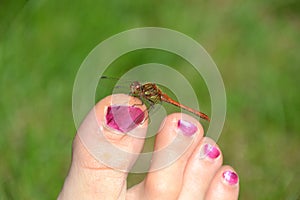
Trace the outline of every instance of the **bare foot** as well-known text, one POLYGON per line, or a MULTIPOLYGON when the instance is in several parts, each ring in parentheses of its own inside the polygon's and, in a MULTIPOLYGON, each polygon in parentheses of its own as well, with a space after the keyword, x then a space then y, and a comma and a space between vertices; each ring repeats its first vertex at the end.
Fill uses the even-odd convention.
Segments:
MULTIPOLYGON (((128 126, 132 117, 138 118, 134 121, 138 123, 142 121, 141 114, 145 108, 143 106, 125 107, 110 107, 112 96, 109 96, 98 103, 92 111, 88 115, 79 129, 73 143, 73 157, 70 170, 58 199, 81 199, 162 199, 166 200, 171 199, 186 199, 190 200, 195 199, 220 199, 229 200, 238 198, 239 186, 239 182, 237 174, 230 166, 222 166, 222 154, 219 148, 214 141, 203 136, 203 129, 199 122, 190 116, 179 113, 171 114, 165 119, 164 124, 156 136, 155 147, 155 151, 159 151, 169 145, 179 134, 183 142, 173 143, 173 150, 180 149, 184 142, 189 142, 187 150, 182 153, 182 155, 171 164, 159 170, 154 170, 150 172, 142 182, 128 190, 126 188, 126 180, 128 172, 137 159, 137 155, 142 149, 146 132, 147 128, 147 121, 135 126, 128 126), (123 112, 130 110, 129 115, 123 112), (117 120, 122 121, 121 123, 116 123, 117 120), (118 151, 113 149, 120 149, 123 151, 118 151), (130 152, 123 155, 122 152, 130 152)), ((153 157, 151 169, 157 168, 157 167, 163 159, 158 155, 153 157)), ((130 97, 130 104, 135 105, 141 104, 138 99, 130 97)), ((113 95, 122 102, 129 97, 125 95, 113 95)))

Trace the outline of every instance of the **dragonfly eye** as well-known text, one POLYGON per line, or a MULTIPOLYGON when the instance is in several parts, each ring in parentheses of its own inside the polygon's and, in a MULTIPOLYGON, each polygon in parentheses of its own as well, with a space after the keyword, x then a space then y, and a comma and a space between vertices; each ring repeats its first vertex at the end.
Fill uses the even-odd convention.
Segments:
POLYGON ((140 91, 141 85, 139 82, 136 81, 134 82, 130 85, 131 92, 134 94, 138 93, 140 91))

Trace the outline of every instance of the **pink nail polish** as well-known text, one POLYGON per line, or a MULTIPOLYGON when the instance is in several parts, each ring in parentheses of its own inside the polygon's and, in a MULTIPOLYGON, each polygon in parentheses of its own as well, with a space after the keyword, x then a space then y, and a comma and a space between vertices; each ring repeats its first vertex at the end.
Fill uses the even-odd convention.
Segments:
POLYGON ((206 154, 209 158, 214 159, 216 159, 218 156, 219 158, 220 152, 217 147, 210 145, 212 144, 205 144, 204 146, 204 150, 205 156, 206 154))
POLYGON ((124 133, 129 131, 133 129, 141 123, 144 119, 144 113, 140 108, 132 106, 110 106, 107 108, 106 119, 106 124, 110 127, 114 129, 124 133))
POLYGON ((177 125, 179 129, 183 132, 183 134, 187 136, 191 136, 196 133, 197 129, 197 126, 189 122, 182 120, 178 120, 178 121, 177 125))
POLYGON ((237 184, 238 182, 238 176, 235 172, 231 171, 225 171, 223 174, 223 179, 228 183, 231 185, 237 184))

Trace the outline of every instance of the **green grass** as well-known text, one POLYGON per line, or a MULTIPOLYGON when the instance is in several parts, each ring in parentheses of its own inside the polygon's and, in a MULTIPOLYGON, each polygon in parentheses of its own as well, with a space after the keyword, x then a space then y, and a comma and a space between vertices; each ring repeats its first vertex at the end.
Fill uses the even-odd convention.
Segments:
MULTIPOLYGON (((228 101, 226 124, 218 142, 223 150, 225 164, 231 164, 239 173, 241 186, 240 199, 296 199, 300 194, 300 172, 299 167, 300 125, 299 121, 300 101, 299 85, 300 79, 300 7, 298 1, 267 0, 263 1, 173 1, 169 0, 160 2, 156 1, 135 2, 119 1, 87 2, 46 1, 3 1, 0 5, 0 89, 1 93, 0 104, 0 152, 0 199, 55 199, 61 188, 70 163, 71 144, 76 130, 72 119, 72 90, 77 70, 89 52, 100 42, 112 35, 131 28, 147 26, 158 26, 174 29, 189 35, 204 46, 217 64, 224 80, 228 101)), ((144 51, 142 56, 138 53, 125 56, 114 64, 120 66, 125 65, 117 73, 136 65, 151 61, 177 66, 179 70, 185 67, 185 63, 172 55, 144 51)), ((205 102, 209 102, 209 97, 203 97, 205 102)), ((204 88, 194 81, 197 88, 204 88)))

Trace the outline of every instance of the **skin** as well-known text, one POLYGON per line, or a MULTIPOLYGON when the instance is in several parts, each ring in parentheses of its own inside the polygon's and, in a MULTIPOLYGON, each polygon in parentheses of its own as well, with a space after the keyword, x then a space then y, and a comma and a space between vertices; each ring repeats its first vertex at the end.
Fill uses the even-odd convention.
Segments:
MULTIPOLYGON (((192 137, 192 143, 179 159, 163 169, 150 172, 142 182, 127 190, 126 187, 126 180, 128 173, 113 169, 99 162, 88 150, 90 147, 84 145, 78 133, 89 135, 86 137, 93 137, 92 131, 97 132, 97 126, 93 125, 93 120, 97 121, 98 126, 101 128, 106 139, 111 143, 125 151, 138 153, 142 148, 143 144, 143 140, 134 138, 129 134, 124 134, 105 125, 105 116, 107 107, 111 104, 111 96, 109 96, 99 102, 82 123, 74 139, 72 161, 70 169, 58 198, 59 200, 76 199, 152 199, 186 199, 190 200, 195 199, 204 199, 223 200, 238 199, 239 187, 239 183, 233 184, 229 184, 222 176, 223 172, 230 170, 234 172, 233 168, 229 166, 222 166, 223 158, 221 151, 214 141, 204 136, 203 128, 199 122, 190 116, 179 113, 175 113, 167 116, 156 137, 154 149, 157 150, 162 149, 170 143, 178 133, 177 121, 182 118, 186 121, 190 122, 197 126, 197 131, 192 137), (220 151, 220 155, 214 159, 207 157, 200 158, 200 153, 202 149, 202 145, 208 143, 213 145, 220 151)), ((135 133, 145 134, 147 127, 147 121, 134 129, 135 133)), ((129 97, 130 104, 138 106, 144 111, 146 109, 137 98, 129 97)), ((122 102, 128 101, 128 96, 124 95, 117 95, 117 101, 122 102)), ((132 156, 129 160, 128 166, 135 162, 136 157, 132 156)), ((152 163, 159 162, 159 157, 154 157, 152 163)), ((119 155, 111 155, 116 157, 119 155)), ((191 138, 186 137, 187 140, 191 138)))

